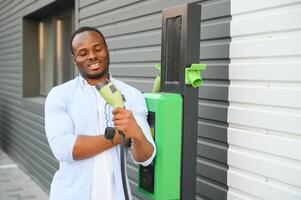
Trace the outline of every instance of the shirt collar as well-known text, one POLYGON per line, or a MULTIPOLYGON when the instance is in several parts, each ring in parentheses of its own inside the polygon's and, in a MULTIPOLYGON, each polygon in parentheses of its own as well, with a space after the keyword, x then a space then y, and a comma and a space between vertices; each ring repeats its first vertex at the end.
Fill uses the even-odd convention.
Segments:
MULTIPOLYGON (((79 73, 78 77, 79 81, 81 87, 89 86, 89 85, 86 79, 84 79, 79 73)), ((109 74, 109 80, 113 81, 112 80, 114 79, 110 73, 109 74)))
POLYGON ((78 76, 81 87, 83 87, 89 84, 88 83, 80 74, 78 76))

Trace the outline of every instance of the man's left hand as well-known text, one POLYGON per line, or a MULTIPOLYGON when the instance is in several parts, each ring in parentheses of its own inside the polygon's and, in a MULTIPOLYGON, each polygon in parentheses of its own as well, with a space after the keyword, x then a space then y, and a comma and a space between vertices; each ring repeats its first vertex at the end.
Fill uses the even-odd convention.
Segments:
POLYGON ((141 131, 141 130, 134 117, 131 111, 121 108, 116 108, 112 111, 113 115, 113 119, 114 125, 117 130, 122 131, 125 135, 126 138, 130 138, 137 139, 141 137, 140 133, 141 131))

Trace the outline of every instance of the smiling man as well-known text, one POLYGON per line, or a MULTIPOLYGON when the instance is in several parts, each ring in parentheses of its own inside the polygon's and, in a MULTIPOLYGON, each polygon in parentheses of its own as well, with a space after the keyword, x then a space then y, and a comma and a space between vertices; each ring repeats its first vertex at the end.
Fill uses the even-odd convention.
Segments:
MULTIPOLYGON (((49 93, 46 100, 45 109, 45 127, 47 138, 54 156, 58 160, 60 165, 59 169, 55 174, 51 185, 50 196, 50 200, 124 200, 124 193, 122 185, 120 162, 120 137, 117 133, 111 142, 104 138, 104 131, 107 126, 114 126, 116 130, 123 131, 127 139, 131 139, 131 147, 129 151, 134 162, 144 165, 149 165, 155 156, 156 150, 147 121, 147 109, 143 95, 136 89, 120 81, 113 78, 109 73, 109 65, 110 63, 109 52, 105 39, 100 31, 91 27, 81 27, 73 33, 70 42, 71 51, 75 65, 76 65, 80 74, 76 78, 64 84, 54 87, 49 93), (125 108, 117 108, 113 110, 104 100, 97 91, 95 85, 110 80, 121 92, 125 98, 125 108)), ((127 181, 129 197, 132 199, 129 185, 127 181)))

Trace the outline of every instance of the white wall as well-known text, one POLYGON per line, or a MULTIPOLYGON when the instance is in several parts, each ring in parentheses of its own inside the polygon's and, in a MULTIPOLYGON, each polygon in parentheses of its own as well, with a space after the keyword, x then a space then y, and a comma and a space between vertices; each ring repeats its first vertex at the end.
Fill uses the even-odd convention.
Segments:
POLYGON ((227 180, 229 188, 228 195, 228 200, 245 199, 286 200, 301 200, 301 56, 301 0, 254 0, 250 1, 244 0, 231 0, 231 32, 229 76, 230 82, 229 90, 228 129, 228 163, 229 167, 227 180))

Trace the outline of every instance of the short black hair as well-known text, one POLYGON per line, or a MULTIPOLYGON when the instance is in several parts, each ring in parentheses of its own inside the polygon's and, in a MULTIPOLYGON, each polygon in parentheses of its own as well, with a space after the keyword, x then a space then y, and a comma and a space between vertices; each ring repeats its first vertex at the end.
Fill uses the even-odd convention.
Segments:
POLYGON ((93 27, 84 26, 79 28, 71 35, 70 40, 70 47, 72 55, 74 54, 73 52, 73 48, 72 43, 75 36, 80 33, 87 31, 92 31, 98 33, 103 39, 105 45, 107 46, 105 39, 105 38, 101 32, 97 29, 93 27))

